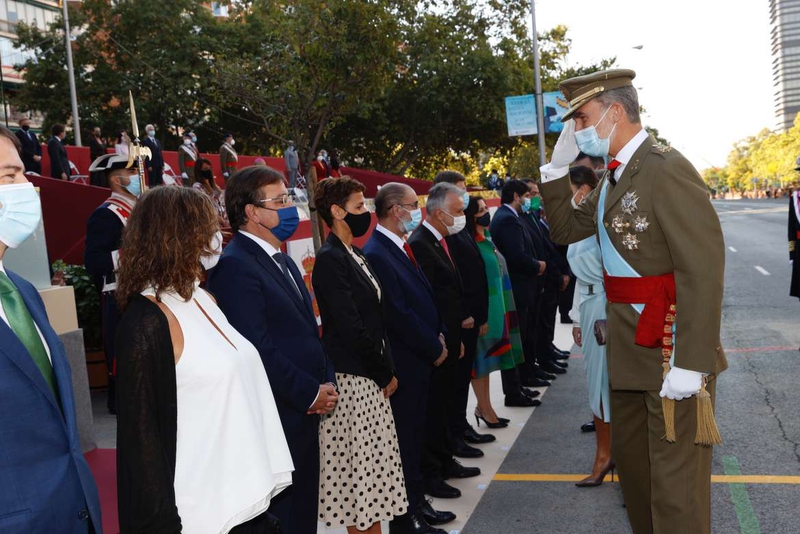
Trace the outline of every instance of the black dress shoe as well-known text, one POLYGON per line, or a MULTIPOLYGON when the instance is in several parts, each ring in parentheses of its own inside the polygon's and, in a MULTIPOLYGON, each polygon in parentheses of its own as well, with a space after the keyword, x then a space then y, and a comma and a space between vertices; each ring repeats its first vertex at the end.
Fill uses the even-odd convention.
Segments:
POLYGON ((596 430, 594 421, 581 425, 581 432, 587 433, 591 432, 595 432, 596 430))
POLYGON ((397 517, 390 522, 390 534, 448 534, 444 530, 433 527, 429 524, 421 513, 413 514, 408 514, 397 517))
POLYGON ((537 390, 530 389, 523 387, 522 389, 522 393, 532 399, 536 398, 540 396, 540 392, 537 390))
POLYGON ((548 387, 552 384, 549 381, 537 378, 534 378, 529 380, 522 380, 522 385, 529 388, 544 387, 548 387))
POLYGON ((470 426, 463 434, 463 438, 466 443, 475 444, 483 444, 492 442, 496 440, 495 436, 491 434, 482 434, 478 433, 475 429, 470 426))
MULTIPOLYGON (((464 466, 454 458, 451 463, 444 467, 444 479, 455 478, 472 478, 481 474, 481 470, 476 467, 470 467, 464 466)), ((425 492, 434 497, 437 495, 425 492)))
POLYGON ((541 401, 529 397, 521 393, 518 395, 509 395, 505 397, 504 403, 506 407, 536 407, 541 405, 541 401))
POLYGON ((540 364, 541 369, 547 373, 551 373, 557 375, 566 374, 566 369, 558 366, 551 362, 544 362, 540 364))
POLYGON ((432 497, 448 499, 457 498, 461 496, 461 490, 451 486, 441 479, 437 479, 432 481, 426 481, 424 491, 424 493, 432 497))
POLYGON ((454 437, 452 445, 452 451, 454 456, 461 458, 479 458, 484 456, 484 452, 481 450, 467 445, 463 439, 455 438, 454 437))
POLYGON ((570 366, 569 365, 567 361, 553 360, 549 363, 553 363, 552 364, 560 367, 566 369, 570 366))
POLYGON ((537 366, 536 370, 534 371, 534 375, 537 379, 545 381, 551 381, 557 378, 554 374, 552 374, 537 366))
POLYGON ((421 507, 421 514, 425 521, 430 525, 442 525, 453 521, 456 519, 456 515, 449 511, 438 511, 434 509, 429 501, 425 500, 421 507))
POLYGON ((570 354, 570 352, 569 351, 565 351, 560 349, 553 344, 551 342, 550 349, 551 351, 558 355, 562 357, 569 358, 570 354))

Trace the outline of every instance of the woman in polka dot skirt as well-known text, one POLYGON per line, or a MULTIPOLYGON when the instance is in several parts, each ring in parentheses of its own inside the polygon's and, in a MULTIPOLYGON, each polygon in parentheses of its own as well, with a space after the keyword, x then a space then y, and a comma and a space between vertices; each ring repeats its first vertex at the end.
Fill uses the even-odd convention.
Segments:
POLYGON ((383 323, 381 286, 361 250, 353 246, 353 240, 366 234, 371 225, 371 215, 365 205, 363 184, 347 177, 320 181, 315 197, 316 210, 332 231, 317 255, 312 280, 323 324, 323 344, 334 365, 339 391, 337 408, 323 418, 320 428, 320 474, 319 519, 329 528, 347 527, 349 534, 362 533, 377 534, 381 532, 380 522, 406 513, 408 505, 393 415, 389 399, 398 386, 383 323))

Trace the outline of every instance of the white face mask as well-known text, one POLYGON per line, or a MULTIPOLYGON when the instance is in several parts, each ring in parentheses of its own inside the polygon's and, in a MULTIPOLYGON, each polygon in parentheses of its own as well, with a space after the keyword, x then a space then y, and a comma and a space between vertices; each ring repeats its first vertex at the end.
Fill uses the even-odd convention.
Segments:
POLYGON ((200 262, 206 271, 213 269, 217 264, 222 253, 223 237, 221 231, 217 231, 215 235, 211 239, 209 249, 213 251, 211 254, 203 254, 200 258, 200 262))
POLYGON ((321 155, 317 157, 317 161, 321 161, 320 162, 324 160, 324 156, 321 155))
POLYGON ((233 139, 230 141, 230 145, 233 146, 235 145, 235 139, 233 139))
POLYGON ((188 146, 189 145, 193 144, 192 143, 191 139, 184 139, 183 143, 188 146))
POLYGON ((460 232, 465 228, 466 224, 466 215, 458 216, 453 216, 446 212, 445 213, 454 219, 453 226, 446 225, 448 230, 449 235, 454 235, 460 232))

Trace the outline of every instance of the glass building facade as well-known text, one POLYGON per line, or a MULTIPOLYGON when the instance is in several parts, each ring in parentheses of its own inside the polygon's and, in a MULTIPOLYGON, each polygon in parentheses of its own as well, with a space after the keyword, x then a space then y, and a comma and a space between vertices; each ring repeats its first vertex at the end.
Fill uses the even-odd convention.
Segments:
POLYGON ((792 127, 796 116, 800 110, 800 0, 770 0, 771 48, 773 58, 772 62, 776 124, 778 131, 784 131, 792 127))

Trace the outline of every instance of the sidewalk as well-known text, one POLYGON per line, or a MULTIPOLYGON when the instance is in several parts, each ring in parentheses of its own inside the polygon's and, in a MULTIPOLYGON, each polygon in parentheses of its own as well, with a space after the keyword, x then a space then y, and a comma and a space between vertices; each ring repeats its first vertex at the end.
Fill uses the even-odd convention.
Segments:
MULTIPOLYGON (((588 472, 594 453, 594 435, 581 436, 578 427, 592 417, 585 397, 585 379, 582 360, 574 356, 570 360, 569 372, 559 377, 550 388, 542 388, 542 406, 538 408, 508 408, 504 406, 500 373, 493 373, 490 380, 493 405, 499 416, 511 419, 510 425, 506 429, 490 430, 484 427, 476 428, 481 433, 490 432, 496 435, 497 441, 479 447, 484 451, 485 457, 473 460, 463 460, 464 465, 480 467, 482 474, 477 478, 447 481, 462 491, 462 498, 450 500, 434 500, 433 507, 439 510, 448 510, 457 514, 458 520, 441 527, 451 534, 457 534, 470 522, 465 531, 471 534, 481 532, 505 532, 509 533, 536 532, 559 532, 555 530, 529 530, 518 525, 509 525, 498 530, 499 525, 518 515, 497 505, 497 500, 511 502, 515 500, 504 497, 510 489, 513 494, 515 484, 492 481, 502 464, 504 472, 510 472, 504 462, 511 451, 517 456, 540 456, 544 462, 560 455, 564 444, 578 438, 585 443, 574 465, 577 473, 588 472), (564 421, 563 436, 553 436, 555 447, 554 453, 532 454, 531 446, 534 433, 529 430, 528 420, 535 411, 537 422, 545 411, 548 421, 555 414, 558 418, 569 410, 569 423, 564 421), (491 498, 485 506, 482 499, 486 495, 491 498), (571 399, 569 405, 565 405, 564 398, 571 399)), ((116 448, 116 418, 107 413, 105 392, 92 394, 95 433, 99 449, 116 448)), ((555 344, 565 351, 573 346, 570 325, 557 324, 555 344)), ((327 530, 320 524, 317 533, 346 534, 346 529, 327 530)), ((474 396, 471 392, 467 412, 472 415, 476 404, 474 396)), ((550 468, 541 472, 560 472, 550 468)), ((383 532, 388 534, 388 525, 384 525, 383 532)), ((621 532, 621 530, 605 530, 609 532, 621 532)))

